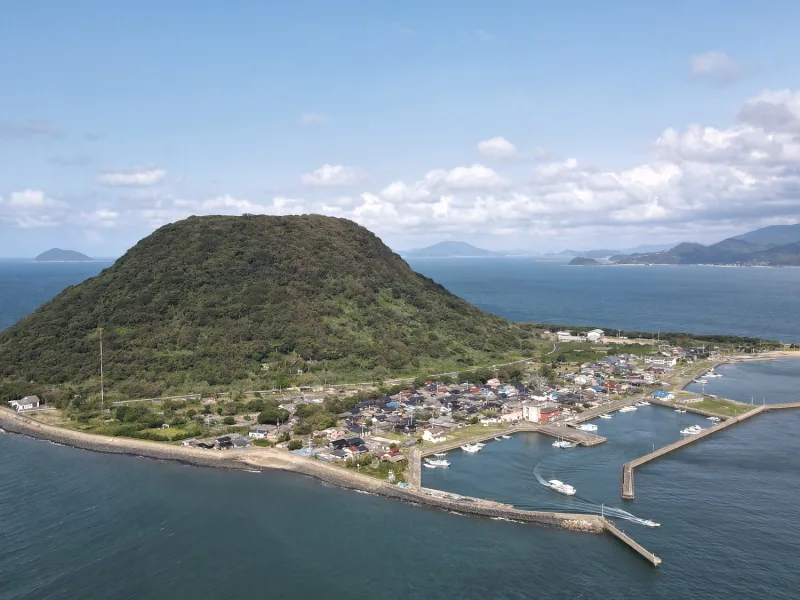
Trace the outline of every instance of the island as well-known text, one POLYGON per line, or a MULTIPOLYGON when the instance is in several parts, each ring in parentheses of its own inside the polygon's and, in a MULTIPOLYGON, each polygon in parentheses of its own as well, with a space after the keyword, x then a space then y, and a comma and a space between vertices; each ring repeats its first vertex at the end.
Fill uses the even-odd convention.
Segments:
POLYGON ((40 254, 32 260, 35 262, 90 262, 94 260, 90 257, 77 251, 69 250, 65 250, 57 248, 53 248, 40 254))
POLYGON ((404 256, 410 258, 465 258, 488 257, 500 257, 505 255, 505 253, 491 251, 480 248, 466 242, 454 241, 444 241, 427 247, 409 250, 401 253, 404 256))
POLYGON ((571 266, 598 266, 602 264, 595 259, 591 258, 583 257, 577 257, 573 259, 568 263, 571 266))

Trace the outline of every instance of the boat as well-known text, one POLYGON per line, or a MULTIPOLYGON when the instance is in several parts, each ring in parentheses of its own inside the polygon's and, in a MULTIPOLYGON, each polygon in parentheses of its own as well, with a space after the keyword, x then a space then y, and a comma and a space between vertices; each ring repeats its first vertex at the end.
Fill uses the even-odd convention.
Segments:
POLYGON ((694 383, 704 385, 708 383, 709 382, 705 379, 696 379, 698 380, 694 380, 694 383))
POLYGON ((568 448, 572 447, 572 443, 566 440, 558 440, 554 442, 553 441, 552 446, 558 448, 568 448))
POLYGON ((722 377, 722 375, 720 374, 715 373, 714 369, 711 369, 709 372, 704 375, 704 377, 709 378, 713 378, 722 377))
POLYGON ((484 448, 486 444, 484 443, 478 442, 476 442, 472 444, 480 449, 484 448))
POLYGON ((632 412, 637 410, 638 409, 634 406, 626 406, 622 408, 617 412, 623 413, 632 412))
POLYGON ((650 404, 648 401, 644 400, 638 403, 637 402, 637 406, 650 406, 650 404))
POLYGON ((451 463, 444 459, 426 459, 426 464, 431 465, 435 467, 449 467, 451 463))
POLYGON ((660 523, 658 523, 648 519, 649 520, 644 520, 643 519, 642 524, 650 527, 660 527, 660 523))
POLYGON ((597 425, 589 423, 585 423, 577 426, 577 429, 584 431, 593 432, 597 431, 598 429, 597 425))
POLYGON ((704 429, 697 425, 693 425, 691 426, 686 428, 680 431, 681 434, 686 435, 692 435, 700 433, 704 429))
POLYGON ((498 441, 502 441, 502 438, 498 436, 499 437, 495 437, 494 440, 498 441))
POLYGON ((511 435, 503 434, 501 437, 504 439, 511 439, 512 437, 511 435))
POLYGON ((476 453, 480 451, 482 447, 475 444, 467 444, 462 446, 461 445, 461 449, 466 452, 472 453, 476 453))
POLYGON ((437 467, 434 465, 430 464, 426 462, 427 463, 423 463, 423 466, 427 468, 435 469, 437 467))
POLYGON ((576 494, 576 489, 572 486, 558 480, 548 480, 548 486, 553 490, 566 495, 572 496, 576 494))
POLYGON ((442 453, 434 453, 434 456, 441 458, 446 456, 448 454, 444 452, 440 452, 442 453))
POLYGON ((608 414, 601 414, 599 417, 599 418, 604 419, 612 419, 612 416, 608 414))
POLYGON ((676 409, 673 411, 679 414, 685 414, 686 412, 686 410, 684 409, 676 409))
POLYGON ((721 420, 719 417, 711 416, 706 419, 715 423, 719 423, 721 420))

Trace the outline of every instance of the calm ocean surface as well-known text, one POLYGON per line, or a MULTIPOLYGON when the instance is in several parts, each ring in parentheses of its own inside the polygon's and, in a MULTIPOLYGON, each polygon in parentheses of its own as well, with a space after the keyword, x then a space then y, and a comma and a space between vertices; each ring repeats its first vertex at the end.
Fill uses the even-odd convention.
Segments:
MULTIPOLYGON (((343 595, 372 598, 547 599, 796 599, 800 581, 796 564, 800 522, 795 502, 800 493, 800 411, 762 415, 637 470, 635 502, 619 499, 619 469, 623 462, 678 438, 680 429, 690 424, 709 425, 704 419, 653 406, 595 422, 609 442, 598 447, 555 450, 549 438, 527 434, 491 444, 475 456, 452 451, 450 470, 425 470, 425 485, 511 502, 521 507, 596 512, 604 508, 628 532, 665 561, 657 570, 612 538, 460 516, 329 487, 300 476, 277 473, 231 473, 130 457, 104 455, 0 433, 0 600, 158 598, 190 599, 222 595, 309 598, 343 595), (563 497, 543 487, 537 477, 562 479, 578 488, 576 498, 563 497), (660 528, 647 528, 630 519, 634 516, 662 523, 660 528)), ((546 262, 527 267, 527 293, 517 292, 519 273, 509 269, 503 282, 496 269, 464 269, 450 281, 432 271, 439 262, 414 266, 470 300, 510 318, 613 325, 626 311, 600 303, 591 278, 623 270, 562 268, 546 262), (582 319, 551 289, 548 307, 536 292, 558 282, 583 299, 582 319)), ((658 303, 664 330, 717 331, 774 337, 758 327, 799 328, 798 308, 782 295, 797 286, 800 270, 758 269, 697 269, 708 277, 718 272, 775 274, 746 302, 731 301, 723 310, 706 301, 704 318, 658 303), (787 311, 779 320, 747 305, 787 311), (744 319, 752 329, 732 331, 744 319), (702 329, 693 325, 708 318, 702 329)), ((105 264, 38 265, 0 261, 0 323, 7 327, 64 287, 97 273, 105 264)), ((770 402, 795 400, 800 380, 800 360, 725 366, 708 391, 744 400, 765 394, 770 402)), ((628 292, 616 290, 617 298, 636 298, 637 278, 673 273, 672 269, 631 269, 628 292)))

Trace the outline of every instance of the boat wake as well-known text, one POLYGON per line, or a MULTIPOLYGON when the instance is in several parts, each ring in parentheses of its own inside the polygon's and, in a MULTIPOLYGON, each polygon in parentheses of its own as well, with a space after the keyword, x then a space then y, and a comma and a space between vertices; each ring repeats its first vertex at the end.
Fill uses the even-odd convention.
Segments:
MULTIPOLYGON (((627 511, 620 508, 599 504, 589 499, 576 495, 564 500, 563 508, 567 508, 571 511, 605 516, 610 518, 626 520, 638 524, 651 527, 657 527, 660 525, 650 520, 640 518, 627 511)), ((534 468, 533 473, 538 483, 547 488, 551 487, 548 481, 543 477, 539 471, 540 462, 534 468)))

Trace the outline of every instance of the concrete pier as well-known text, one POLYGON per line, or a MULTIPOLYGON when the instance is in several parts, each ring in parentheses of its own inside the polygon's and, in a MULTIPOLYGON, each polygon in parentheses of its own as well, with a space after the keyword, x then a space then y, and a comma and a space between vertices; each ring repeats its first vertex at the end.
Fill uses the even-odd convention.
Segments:
POLYGON ((737 417, 730 418, 704 430, 701 433, 687 436, 683 439, 663 447, 623 465, 621 476, 621 495, 623 499, 634 500, 634 469, 637 467, 677 450, 720 431, 780 405, 763 405, 755 408, 737 417))
POLYGON ((605 531, 610 533, 619 540, 648 561, 655 566, 659 566, 662 562, 661 559, 628 536, 622 531, 615 526, 612 522, 607 519, 603 518, 605 531))

